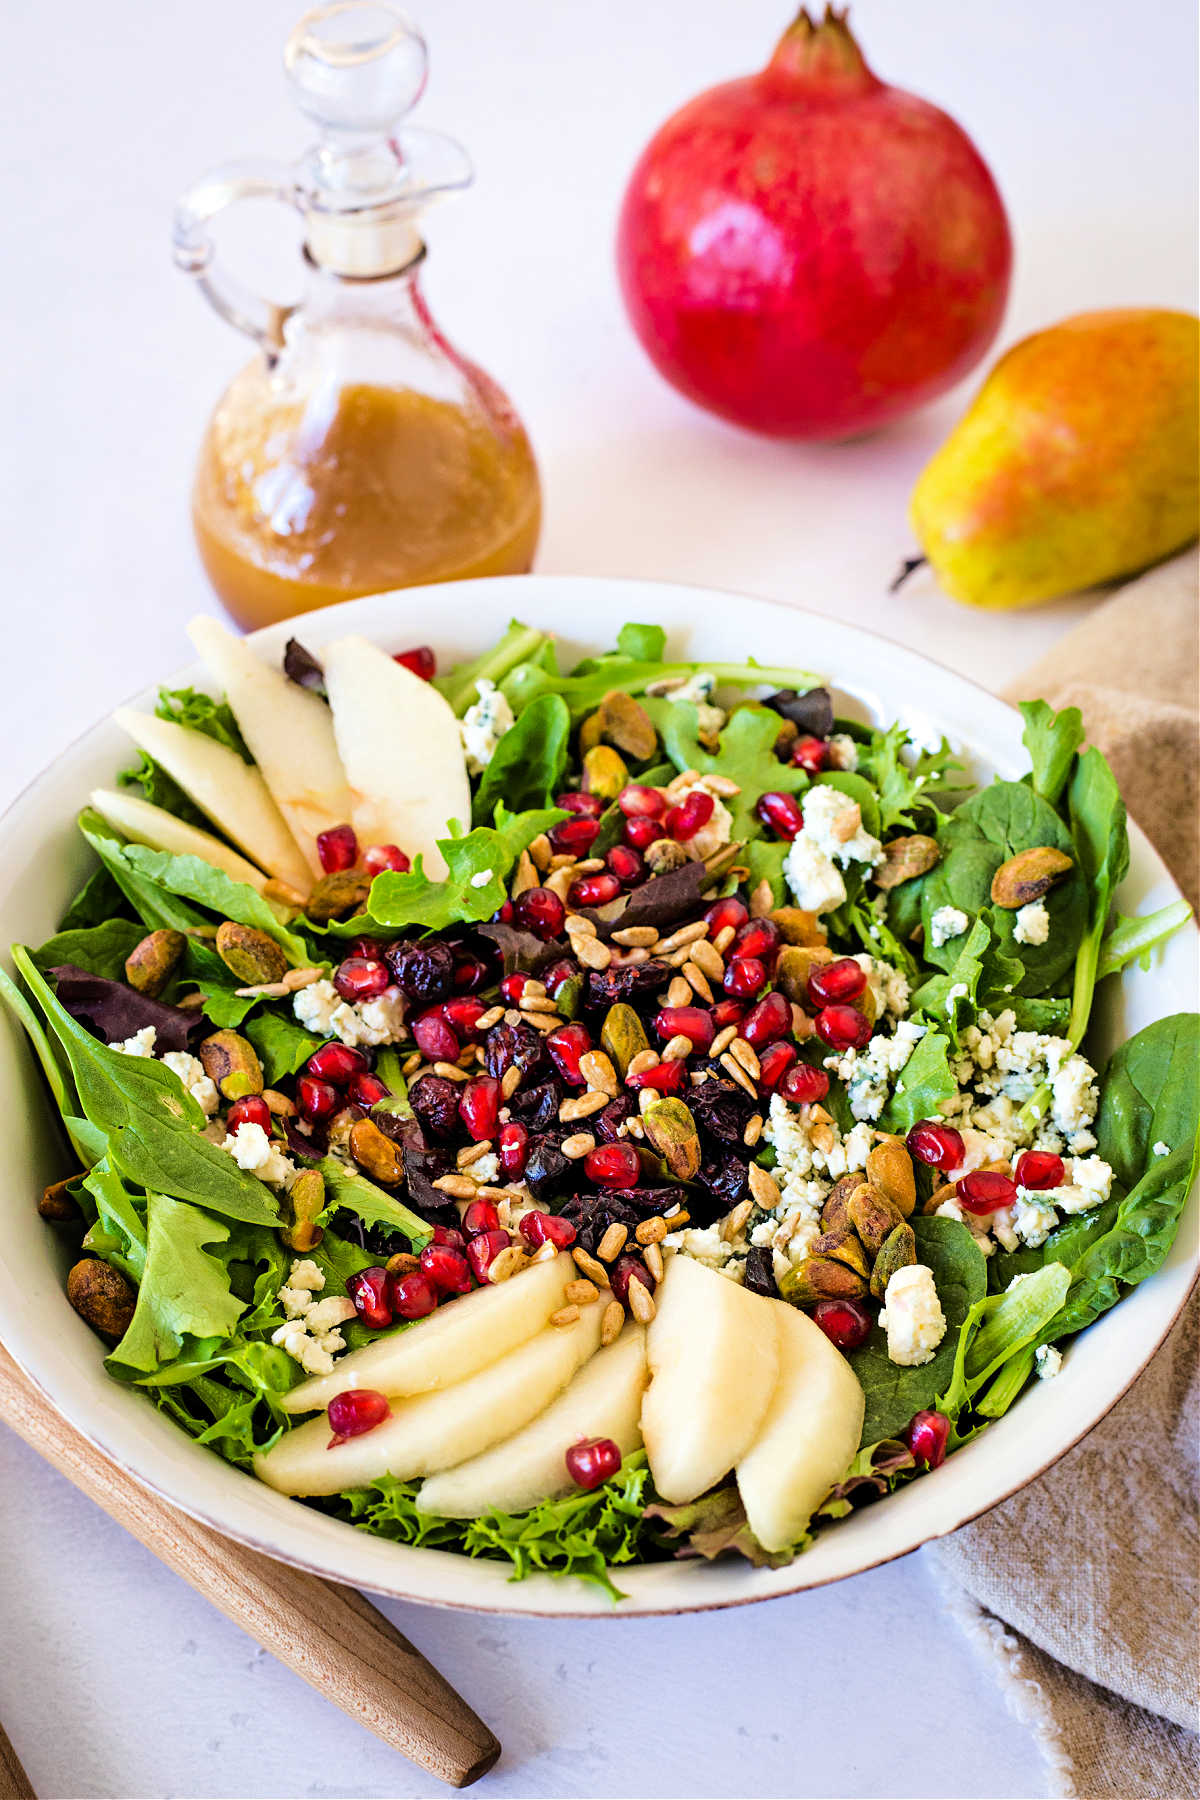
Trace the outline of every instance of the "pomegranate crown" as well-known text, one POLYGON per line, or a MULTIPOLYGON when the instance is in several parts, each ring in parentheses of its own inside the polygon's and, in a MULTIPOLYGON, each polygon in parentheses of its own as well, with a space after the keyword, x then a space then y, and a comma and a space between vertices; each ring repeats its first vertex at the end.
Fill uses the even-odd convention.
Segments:
POLYGON ((764 72, 774 86, 796 95, 838 97, 866 91, 881 85, 868 66, 848 23, 848 6, 840 9, 828 4, 822 17, 815 17, 803 6, 779 41, 764 72))

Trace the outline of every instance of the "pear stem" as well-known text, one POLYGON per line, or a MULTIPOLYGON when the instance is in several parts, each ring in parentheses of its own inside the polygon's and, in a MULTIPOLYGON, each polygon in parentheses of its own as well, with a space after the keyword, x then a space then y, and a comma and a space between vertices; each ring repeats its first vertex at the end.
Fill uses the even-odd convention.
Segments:
POLYGON ((888 592, 892 594, 896 593, 912 574, 917 569, 927 564, 928 559, 923 554, 904 559, 898 572, 888 587, 888 592))

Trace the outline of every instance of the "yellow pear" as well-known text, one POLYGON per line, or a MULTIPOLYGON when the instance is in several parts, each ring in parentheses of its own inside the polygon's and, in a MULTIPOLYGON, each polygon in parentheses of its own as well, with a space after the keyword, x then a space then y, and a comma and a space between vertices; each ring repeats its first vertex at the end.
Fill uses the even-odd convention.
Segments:
POLYGON ((1075 316, 1018 343, 995 365, 966 415, 923 471, 911 498, 910 519, 926 557, 946 592, 969 604, 997 610, 1025 606, 1134 573, 1183 547, 1197 536, 1200 489, 1197 438, 1197 391, 1200 320, 1188 313, 1148 308, 1099 311, 1075 316))

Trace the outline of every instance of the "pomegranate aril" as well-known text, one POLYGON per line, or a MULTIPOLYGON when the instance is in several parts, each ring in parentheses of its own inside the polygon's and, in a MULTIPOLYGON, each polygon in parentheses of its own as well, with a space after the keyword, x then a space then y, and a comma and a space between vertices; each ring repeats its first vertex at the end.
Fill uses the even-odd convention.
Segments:
POLYGON ((656 819, 642 816, 627 818, 624 828, 623 834, 626 845, 642 852, 663 836, 661 821, 656 819))
POLYGON ((548 834, 552 848, 556 854, 570 854, 580 857, 586 857, 599 832, 599 823, 595 818, 577 815, 555 825, 548 834))
POLYGON ((793 766, 802 768, 813 774, 818 774, 828 766, 830 752, 828 742, 814 736, 801 736, 793 744, 790 755, 790 760, 793 766))
POLYGON ((764 996, 746 1015, 741 1025, 741 1036, 757 1051, 787 1036, 791 1030, 791 1004, 782 993, 775 991, 764 996))
POLYGON ((502 998, 510 1005, 516 1006, 520 999, 528 982, 531 978, 529 974, 523 971, 516 971, 502 978, 499 985, 502 998))
POLYGON ((556 893, 544 887, 528 888, 512 902, 512 921, 519 929, 527 930, 544 942, 561 934, 566 916, 564 903, 556 893))
POLYGON ((364 853, 363 862, 366 872, 372 876, 385 872, 407 873, 411 870, 410 858, 395 843, 370 846, 364 853))
POLYGON ((589 819, 598 819, 604 810, 604 802, 597 794, 580 791, 568 791, 556 797, 555 804, 558 808, 589 819))
POLYGON ((815 1024, 817 1033, 825 1043, 834 1049, 864 1048, 870 1040, 872 1033, 871 1021, 850 1005, 827 1005, 816 1015, 815 1024))
POLYGON ((622 887, 629 887, 640 884, 646 877, 646 865, 640 852, 626 845, 615 845, 606 854, 606 866, 611 875, 616 878, 622 887))
POLYGON ((329 1403, 328 1420, 333 1432, 327 1447, 332 1448, 373 1429, 390 1417, 390 1405, 386 1396, 379 1391, 364 1388, 347 1390, 334 1396, 329 1403))
POLYGON ((506 923, 511 923, 513 919, 513 902, 507 898, 493 916, 495 921, 506 923))
POLYGON ((961 1134, 954 1128, 927 1119, 917 1121, 909 1130, 905 1142, 910 1154, 917 1160, 929 1166, 948 1171, 958 1167, 963 1160, 965 1149, 961 1134))
POLYGON ((771 918, 749 919, 739 930, 732 946, 732 955, 736 957, 749 957, 770 963, 781 945, 781 934, 779 928, 771 918))
POLYGON ((750 999, 759 994, 768 981, 767 971, 762 962, 755 958, 740 957, 727 964, 723 980, 723 986, 727 994, 737 998, 750 999))
POLYGON ((1055 1153, 1034 1150, 1024 1152, 1016 1164, 1015 1177, 1017 1184, 1028 1189, 1049 1190, 1062 1186, 1066 1177, 1064 1160, 1055 1153))
POLYGON ((395 1315, 408 1321, 428 1316, 437 1308, 439 1298, 438 1290, 426 1274, 418 1269, 392 1278, 392 1302, 395 1315))
POLYGON ((451 1062, 456 1060, 462 1048, 455 1033, 439 1009, 433 1009, 416 1018, 412 1023, 413 1034, 418 1048, 424 1057, 431 1061, 451 1062))
POLYGON ((841 958, 832 963, 814 968, 808 980, 808 996, 815 1007, 852 1002, 861 996, 867 986, 867 974, 853 958, 841 958))
POLYGON ((652 1293, 655 1285, 653 1277, 639 1258, 631 1254, 622 1254, 617 1260, 610 1271, 610 1284, 614 1296, 624 1304, 627 1299, 630 1282, 638 1279, 652 1293))
POLYGON ((666 835, 680 842, 690 841, 711 820, 715 807, 714 797, 702 789, 693 789, 680 804, 670 808, 665 816, 664 825, 666 835))
POLYGON ((686 1078, 686 1066, 682 1059, 652 1065, 626 1077, 626 1084, 635 1091, 648 1088, 663 1094, 677 1094, 683 1091, 686 1078))
POLYGON ((366 1071, 353 1077, 347 1090, 348 1097, 354 1103, 368 1109, 390 1097, 390 1091, 386 1084, 376 1075, 366 1071))
POLYGON ((793 1045, 781 1042, 776 1042, 765 1049, 760 1057, 759 1087, 768 1092, 774 1091, 779 1085, 783 1077, 796 1060, 797 1052, 793 1045))
POLYGON ((716 1031, 724 1030, 729 1024, 740 1024, 748 1009, 744 1004, 736 1000, 726 998, 716 1002, 713 1011, 713 1018, 716 1031))
POLYGON ((494 1138, 499 1124, 500 1084, 494 1077, 485 1074, 472 1078, 463 1088, 459 1106, 459 1116, 472 1139, 477 1142, 494 1138))
POLYGON ((564 958, 554 963, 542 973, 541 978, 549 996, 555 997, 568 980, 573 979, 579 972, 579 967, 573 960, 564 958))
POLYGON ((922 1410, 915 1414, 904 1434, 904 1440, 914 1457, 931 1469, 939 1467, 945 1459, 950 1428, 950 1420, 938 1411, 922 1410))
POLYGON ((456 1228, 439 1225, 433 1227, 431 1242, 434 1246, 447 1247, 458 1250, 462 1250, 466 1241, 462 1232, 456 1228))
POLYGON ((470 1239, 467 1244, 466 1255, 471 1268, 479 1282, 483 1285, 488 1279, 488 1271, 492 1263, 499 1254, 510 1246, 511 1241, 508 1232, 498 1229, 492 1229, 470 1239))
POLYGON ((358 958, 348 958, 340 964, 333 976, 333 985, 341 998, 351 1004, 378 998, 391 983, 391 974, 386 964, 381 961, 358 958))
POLYGON ((731 927, 738 932, 749 920, 748 907, 741 901, 732 895, 716 902, 706 910, 705 918, 710 927, 710 936, 715 937, 723 930, 731 927))
POLYGON ((309 1058, 304 1071, 319 1081, 331 1083, 336 1086, 345 1086, 357 1075, 366 1072, 368 1066, 366 1057, 360 1049, 332 1042, 322 1046, 309 1058))
POLYGON ((462 1216, 462 1228, 468 1239, 501 1229, 498 1212, 494 1203, 488 1200, 475 1200, 468 1204, 462 1216))
POLYGON ((844 1351, 859 1347, 869 1335, 872 1322, 871 1314, 865 1307, 852 1300, 822 1300, 813 1309, 813 1320, 835 1346, 844 1351))
POLYGON ((468 954, 455 962, 453 977, 453 983, 456 994, 463 995, 472 995, 479 989, 488 984, 492 973, 487 964, 479 957, 468 954))
POLYGON ((606 1438, 583 1439, 570 1447, 565 1454, 565 1464, 568 1474, 578 1487, 587 1491, 594 1490, 617 1474, 622 1464, 621 1450, 613 1440, 606 1438))
POLYGON ((230 1108, 226 1118, 226 1130, 230 1135, 235 1134, 241 1125, 250 1123, 260 1126, 269 1136, 271 1127, 271 1113, 265 1101, 258 1094, 237 1099, 230 1108))
POLYGON ((394 1323, 390 1288, 391 1284, 388 1271, 383 1266, 374 1266, 350 1275, 346 1283, 347 1292, 361 1321, 373 1329, 381 1329, 394 1323))
POLYGON ((779 1083, 778 1091, 783 1098, 795 1105, 811 1104, 823 1100, 829 1091, 829 1076, 825 1071, 808 1064, 798 1062, 786 1071, 779 1083))
POLYGON ((685 1036, 699 1051, 707 1050, 715 1034, 713 1018, 711 1013, 698 1007, 683 1006, 662 1008, 654 1019, 654 1031, 665 1042, 676 1036, 685 1036))
POLYGON ((444 1002, 440 1010, 443 1017, 461 1041, 475 1037, 479 1019, 488 1011, 482 1001, 472 995, 464 995, 444 1002))
POLYGON ((509 1121, 500 1127, 498 1142, 498 1156, 502 1171, 510 1181, 519 1180, 524 1171, 528 1153, 529 1135, 527 1128, 517 1121, 509 1121))
POLYGON ((436 657, 431 647, 427 645, 420 645, 395 654, 392 659, 408 669, 422 680, 431 681, 436 673, 436 657))
POLYGON ((545 1041, 547 1049, 560 1075, 569 1085, 578 1086, 584 1085, 584 1077, 580 1069, 580 1058, 593 1048, 591 1036, 584 1025, 573 1023, 558 1028, 549 1034, 545 1041))
POLYGON ((573 883, 569 891, 569 904, 578 909, 591 906, 597 907, 608 904, 619 897, 621 890, 621 882, 615 874, 606 872, 583 877, 573 883))
POLYGON ((634 1146, 626 1142, 616 1142, 596 1147, 585 1155, 584 1168, 587 1178, 602 1187, 614 1189, 630 1188, 638 1184, 641 1166, 640 1159, 634 1146))
POLYGON ((560 1249, 569 1248, 576 1240, 576 1228, 569 1220, 536 1210, 522 1215, 519 1228, 521 1234, 530 1245, 536 1248, 545 1242, 552 1242, 560 1249))
POLYGON ((999 1171, 978 1170, 961 1177, 956 1184, 956 1195, 959 1205, 974 1215, 981 1216, 1013 1205, 1017 1197, 1016 1185, 1013 1179, 999 1171))
POLYGON ((338 1090, 329 1083, 317 1080, 307 1075, 301 1075, 296 1083, 296 1102, 301 1116, 310 1122, 322 1120, 331 1116, 342 1103, 338 1090))
POLYGON ((461 1249, 434 1242, 424 1247, 419 1256, 420 1267, 441 1293, 463 1294, 471 1290, 471 1267, 461 1249))
POLYGON ((657 820, 663 816, 667 808, 665 797, 659 790, 643 784, 633 783, 625 785, 618 796, 618 805, 622 813, 630 818, 641 817, 657 820))
POLYGON ((359 853, 357 837, 353 827, 347 823, 338 825, 318 834, 316 842, 318 856, 325 874, 341 872, 353 868, 357 861, 359 853))
POLYGON ((761 795, 755 809, 756 815, 762 823, 768 826, 780 837, 788 841, 793 840, 803 830, 803 817, 800 805, 793 795, 777 791, 769 791, 761 795))

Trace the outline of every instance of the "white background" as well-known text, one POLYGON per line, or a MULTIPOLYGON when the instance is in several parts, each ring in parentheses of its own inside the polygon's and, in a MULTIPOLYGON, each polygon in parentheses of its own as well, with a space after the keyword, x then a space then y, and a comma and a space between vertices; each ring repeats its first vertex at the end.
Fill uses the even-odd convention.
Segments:
MULTIPOLYGON (((542 464, 548 508, 540 568, 696 581, 847 615, 998 687, 1051 642, 1088 602, 1070 600, 1029 615, 979 615, 949 602, 921 575, 890 599, 886 581, 911 544, 903 509, 915 475, 961 409, 971 385, 880 437, 840 448, 787 447, 746 437, 692 409, 654 376, 624 324, 612 275, 612 225, 626 171, 657 122, 699 88, 762 62, 788 15, 780 0, 508 0, 429 0, 421 16, 434 60, 422 121, 460 136, 477 162, 477 188, 430 219, 427 294, 446 332, 506 384, 531 430, 542 464)), ((173 195, 212 164, 238 153, 296 154, 305 138, 284 97, 278 56, 294 11, 284 0, 160 0, 154 5, 6 7, 2 107, 9 135, 0 241, 7 309, 3 464, 4 752, 0 802, 120 697, 186 658, 183 622, 212 603, 191 547, 185 508, 192 460, 206 414, 245 351, 171 268, 166 239, 173 195)), ((496 1795, 1023 1795, 1044 1791, 1033 1751, 947 1619, 916 1557, 842 1585, 750 1611, 662 1622, 509 1623, 388 1609, 500 1733, 507 1754, 485 1789, 496 1795)), ((422 1795, 441 1791, 288 1675, 10 1437, 0 1433, 0 1591, 3 1595, 0 1713, 43 1799, 66 1795, 422 1795)), ((1018 267, 1002 344, 1071 312, 1111 304, 1194 305, 1194 24, 1187 0, 1153 0, 1133 14, 1113 0, 858 1, 854 21, 876 71, 945 105, 968 127, 996 174, 1014 220, 1018 267)), ((270 231, 271 272, 286 268, 279 228, 270 231)))

